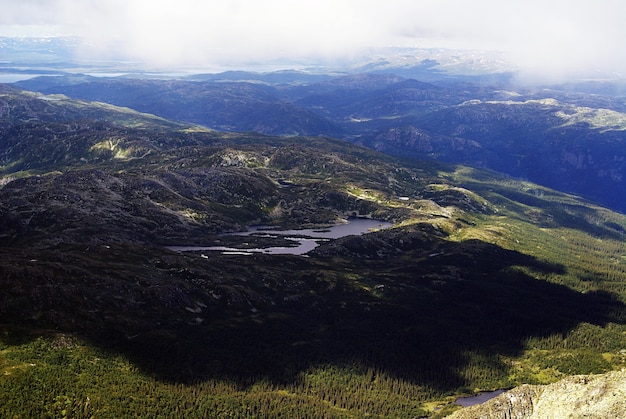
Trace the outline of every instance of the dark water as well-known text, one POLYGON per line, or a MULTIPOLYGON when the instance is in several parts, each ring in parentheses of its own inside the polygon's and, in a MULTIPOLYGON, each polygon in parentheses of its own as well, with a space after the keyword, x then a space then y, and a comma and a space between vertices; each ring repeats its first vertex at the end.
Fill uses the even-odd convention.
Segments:
POLYGON ((456 400, 455 403, 461 406, 466 407, 483 403, 503 393, 505 390, 495 390, 497 391, 487 392, 481 393, 475 396, 467 397, 463 397, 456 400))
POLYGON ((239 249, 221 246, 211 246, 207 247, 191 246, 173 246, 167 247, 171 250, 180 251, 219 251, 232 254, 250 254, 254 253, 302 255, 318 246, 319 242, 351 235, 358 235, 366 233, 373 229, 379 229, 391 227, 391 223, 378 220, 364 219, 351 219, 348 223, 332 226, 327 228, 319 229, 279 230, 272 230, 265 227, 252 227, 248 231, 239 233, 231 233, 228 235, 263 235, 269 237, 282 237, 294 241, 298 245, 293 247, 278 247, 243 249, 239 249))

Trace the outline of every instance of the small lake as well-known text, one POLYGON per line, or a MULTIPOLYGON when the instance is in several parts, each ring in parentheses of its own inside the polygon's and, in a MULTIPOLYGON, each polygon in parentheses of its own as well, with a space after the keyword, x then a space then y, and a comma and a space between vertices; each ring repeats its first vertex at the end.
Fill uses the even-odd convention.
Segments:
POLYGON ((320 242, 351 235, 360 235, 372 231, 391 227, 393 223, 377 220, 358 218, 350 219, 348 223, 331 226, 327 228, 277 230, 267 226, 255 226, 248 229, 249 231, 223 234, 226 236, 249 236, 263 238, 283 238, 294 242, 294 246, 280 246, 260 248, 238 248, 222 246, 167 246, 168 249, 176 251, 218 251, 228 254, 252 254, 257 253, 303 255, 318 246, 320 242))
POLYGON ((498 390, 494 391, 481 393, 475 396, 465 397, 458 398, 455 402, 458 405, 465 407, 471 406, 483 403, 503 393, 505 390, 498 390))

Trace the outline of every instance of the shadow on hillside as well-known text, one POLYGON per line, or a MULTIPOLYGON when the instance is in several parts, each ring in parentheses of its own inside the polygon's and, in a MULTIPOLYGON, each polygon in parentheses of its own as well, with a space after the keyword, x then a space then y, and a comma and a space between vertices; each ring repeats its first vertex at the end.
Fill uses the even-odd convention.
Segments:
MULTIPOLYGON (((0 308, 12 324, 35 330, 45 327, 85 337, 103 347, 123 352, 145 372, 164 380, 189 383, 211 377, 230 379, 245 387, 262 378, 279 383, 297 382, 300 373, 318 365, 329 364, 370 368, 445 392, 466 385, 469 368, 487 368, 494 377, 505 375, 506 367, 496 356, 519 354, 528 338, 566 333, 583 322, 601 325, 624 321, 625 306, 611 295, 599 292, 582 294, 565 287, 532 278, 515 267, 521 266, 533 271, 561 273, 564 267, 546 264, 529 256, 478 241, 454 243, 432 238, 430 243, 419 250, 416 244, 393 257, 382 259, 325 258, 216 256, 210 259, 162 253, 155 249, 121 249, 114 258, 106 259, 98 252, 40 255, 40 260, 49 259, 46 273, 27 289, 22 285, 21 300, 13 300, 0 308), (215 288, 190 284, 202 276, 232 292, 230 299, 216 304, 215 288), (40 317, 25 315, 29 301, 40 317), (63 266, 51 260, 55 257, 67 261, 63 266), (55 281, 66 285, 50 289, 55 281)), ((16 294, 17 282, 4 291, 5 297, 16 294)))

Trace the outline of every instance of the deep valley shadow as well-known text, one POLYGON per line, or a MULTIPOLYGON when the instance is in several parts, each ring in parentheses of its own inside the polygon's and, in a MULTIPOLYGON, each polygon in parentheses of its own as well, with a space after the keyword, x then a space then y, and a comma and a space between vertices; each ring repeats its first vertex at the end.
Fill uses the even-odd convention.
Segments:
POLYGON ((528 338, 564 334, 583 322, 600 325, 610 322, 622 323, 626 317, 624 304, 606 292, 580 293, 559 285, 535 279, 524 272, 562 272, 564 267, 547 264, 528 256, 479 241, 455 243, 412 232, 403 233, 404 247, 384 257, 369 251, 375 234, 336 241, 334 257, 256 256, 212 256, 207 258, 136 246, 88 248, 76 246, 39 251, 37 257, 26 251, 4 251, 2 295, 4 303, 1 308, 8 336, 28 330, 34 335, 42 330, 76 334, 110 350, 126 354, 139 368, 161 380, 190 383, 213 377, 231 380, 245 387, 262 378, 281 384, 297 381, 301 372, 325 364, 373 369, 444 392, 467 385, 464 373, 470 364, 489 369, 494 377, 506 376, 507 367, 498 356, 518 356, 528 338))

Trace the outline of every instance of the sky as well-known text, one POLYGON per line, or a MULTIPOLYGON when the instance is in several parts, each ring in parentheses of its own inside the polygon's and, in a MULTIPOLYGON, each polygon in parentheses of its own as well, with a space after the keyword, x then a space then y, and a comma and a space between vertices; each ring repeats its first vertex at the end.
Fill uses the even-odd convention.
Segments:
POLYGON ((79 36, 85 42, 76 52, 82 58, 121 58, 144 62, 154 66, 205 66, 244 67, 254 64, 285 62, 330 63, 351 61, 366 53, 388 47, 445 48, 501 51, 514 66, 525 72, 557 76, 586 70, 626 74, 626 52, 621 45, 626 36, 626 1, 620 0, 304 0, 0 0, 0 36, 43 36, 66 35, 79 36))

